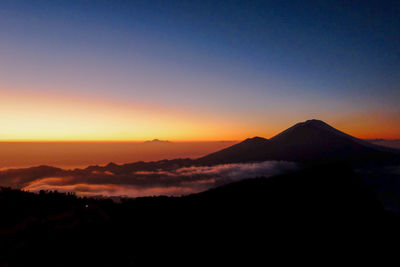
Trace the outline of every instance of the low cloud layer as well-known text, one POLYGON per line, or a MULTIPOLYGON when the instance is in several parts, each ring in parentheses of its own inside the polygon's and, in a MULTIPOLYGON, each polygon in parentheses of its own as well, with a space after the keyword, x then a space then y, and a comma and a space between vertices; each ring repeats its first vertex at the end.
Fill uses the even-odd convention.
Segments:
POLYGON ((132 197, 158 195, 182 195, 194 193, 206 190, 221 185, 247 178, 262 177, 268 177, 294 170, 297 168, 294 163, 273 161, 265 161, 267 162, 253 163, 226 164, 211 166, 199 166, 183 167, 165 170, 159 169, 153 171, 133 170, 120 170, 116 171, 105 169, 97 170, 79 169, 72 171, 68 171, 44 166, 40 167, 0 172, 0 181, 5 185, 17 187, 30 191, 36 192, 42 190, 57 190, 61 192, 74 192, 80 195, 93 196, 97 195, 110 196, 128 196, 132 197))

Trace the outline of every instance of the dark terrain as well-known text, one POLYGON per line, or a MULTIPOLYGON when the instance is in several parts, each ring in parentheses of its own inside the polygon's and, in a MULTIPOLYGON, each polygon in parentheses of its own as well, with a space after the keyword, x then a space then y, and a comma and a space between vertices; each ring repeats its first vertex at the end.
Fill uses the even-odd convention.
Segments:
MULTIPOLYGON (((3 188, 0 194, 2 216, 0 236, 1 244, 1 263, 13 266, 85 266, 167 265, 184 265, 188 263, 222 263, 265 264, 286 254, 299 259, 316 260, 316 256, 308 254, 310 250, 322 256, 338 258, 342 257, 356 246, 368 249, 385 240, 395 240, 400 222, 398 215, 385 211, 375 196, 350 169, 344 166, 325 166, 267 179, 259 178, 245 180, 201 193, 184 197, 157 197, 126 199, 119 203, 105 199, 101 200, 78 198, 72 195, 44 192, 36 194, 3 188), (332 249, 339 243, 341 248, 332 249)), ((284 262, 292 259, 285 257, 280 260, 284 262)))

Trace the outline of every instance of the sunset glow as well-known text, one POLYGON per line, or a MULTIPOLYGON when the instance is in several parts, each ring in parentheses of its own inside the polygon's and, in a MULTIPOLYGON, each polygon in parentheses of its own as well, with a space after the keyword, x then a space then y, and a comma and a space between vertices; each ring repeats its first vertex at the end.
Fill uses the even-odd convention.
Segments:
POLYGON ((296 122, 317 117, 360 138, 400 139, 400 111, 398 103, 400 98, 398 28, 387 18, 398 13, 388 14, 382 19, 368 7, 364 9, 352 5, 348 7, 353 16, 343 17, 339 10, 322 4, 303 9, 269 4, 259 10, 274 10, 285 15, 275 17, 274 12, 266 17, 260 16, 254 5, 242 3, 233 8, 235 16, 227 6, 217 4, 212 8, 216 13, 209 18, 210 5, 204 3, 201 7, 160 4, 159 12, 145 4, 103 2, 93 5, 79 1, 67 5, 45 1, 35 5, 27 2, 18 4, 6 1, 0 10, 0 31, 2 38, 0 45, 0 141, 138 141, 156 138, 181 141, 240 140, 253 136, 271 137, 296 122), (336 23, 324 19, 324 9, 336 23), (366 27, 365 32, 356 29, 366 27), (367 17, 369 22, 362 24, 367 17))
POLYGON ((172 140, 215 140, 222 139, 231 140, 238 137, 241 131, 237 129, 238 125, 230 125, 226 122, 194 114, 186 113, 182 110, 166 110, 161 107, 143 106, 116 103, 104 101, 75 98, 67 98, 63 96, 50 98, 45 96, 20 97, 3 95, 0 101, 0 121, 2 128, 0 139, 4 141, 139 141, 157 138, 172 140), (232 133, 227 134, 228 130, 232 133))
MULTIPOLYGON (((240 140, 257 135, 270 138, 295 121, 301 120, 305 116, 313 116, 312 112, 308 115, 296 114, 296 110, 291 114, 283 114, 279 119, 268 114, 263 117, 259 114, 247 114, 254 117, 249 119, 241 118, 236 119, 231 115, 221 116, 217 114, 209 114, 205 115, 197 111, 152 104, 140 104, 112 101, 104 99, 65 95, 55 96, 57 95, 18 95, 3 89, 0 101, 0 121, 2 128, 0 135, 0 140, 5 141, 140 141, 158 138, 166 140, 187 141, 240 140)), ((325 117, 327 121, 351 134, 361 138, 377 138, 396 139, 400 137, 400 131, 399 127, 400 115, 387 112, 366 111, 362 113, 356 112, 345 117, 339 113, 335 114, 314 115, 320 117, 325 117)))

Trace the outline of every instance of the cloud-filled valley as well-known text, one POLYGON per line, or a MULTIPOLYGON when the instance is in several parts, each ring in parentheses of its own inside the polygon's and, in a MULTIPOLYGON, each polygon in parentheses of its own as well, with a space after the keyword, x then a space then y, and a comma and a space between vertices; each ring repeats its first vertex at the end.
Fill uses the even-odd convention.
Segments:
POLYGON ((280 161, 263 161, 265 162, 249 163, 223 164, 211 166, 179 166, 167 163, 167 167, 155 168, 137 168, 127 165, 114 165, 110 164, 104 167, 68 170, 44 166, 22 169, 5 170, 0 172, 1 186, 9 186, 35 192, 42 190, 56 190, 62 192, 74 192, 78 195, 85 196, 126 196, 133 197, 159 195, 184 195, 203 191, 221 185, 247 178, 262 177, 268 177, 297 169, 296 163, 280 161))

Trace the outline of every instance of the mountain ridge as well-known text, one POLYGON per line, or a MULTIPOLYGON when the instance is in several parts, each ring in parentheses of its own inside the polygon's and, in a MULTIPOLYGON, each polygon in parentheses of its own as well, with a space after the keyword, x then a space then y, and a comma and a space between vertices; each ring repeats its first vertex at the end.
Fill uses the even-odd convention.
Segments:
POLYGON ((198 161, 205 164, 216 163, 242 162, 272 160, 284 160, 289 161, 314 163, 340 161, 362 161, 370 159, 383 159, 394 155, 398 155, 400 151, 393 149, 382 147, 357 138, 340 131, 320 120, 313 119, 298 123, 269 139, 258 137, 251 138, 227 148, 210 154, 198 159, 198 161))

